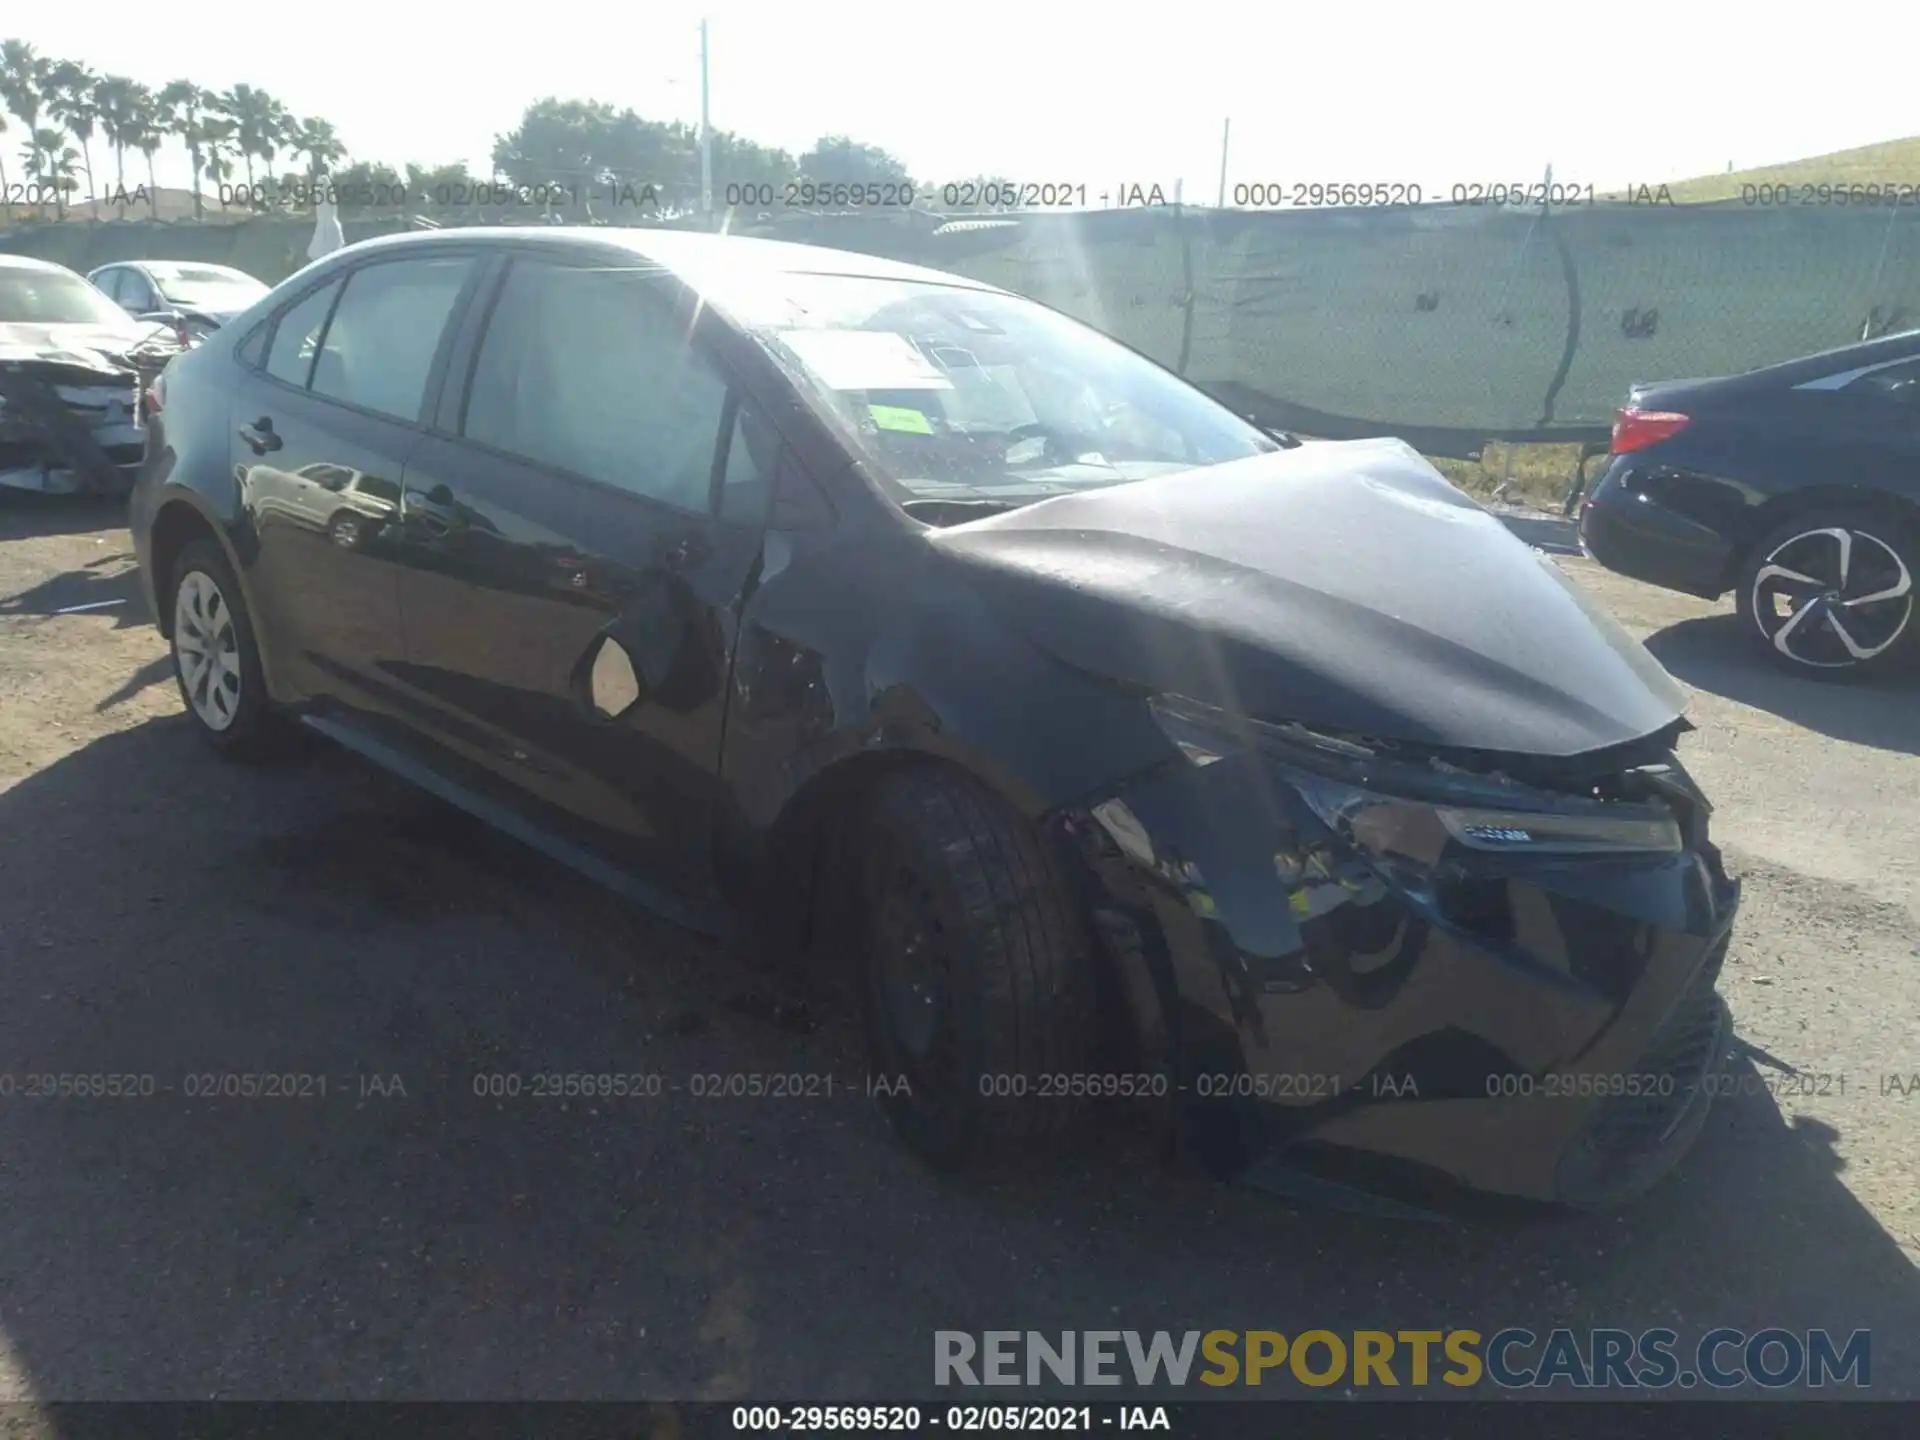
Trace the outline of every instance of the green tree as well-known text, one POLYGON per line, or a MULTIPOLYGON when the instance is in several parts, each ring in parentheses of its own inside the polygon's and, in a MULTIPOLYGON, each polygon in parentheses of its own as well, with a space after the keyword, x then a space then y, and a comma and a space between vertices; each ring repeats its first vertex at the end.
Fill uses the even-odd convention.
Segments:
POLYGON ((205 218, 199 183, 204 163, 204 129, 215 103, 215 96, 189 81, 173 81, 163 87, 157 98, 162 109, 164 130, 179 137, 188 149, 191 166, 195 220, 205 218))
POLYGON ((306 157, 308 178, 313 179, 345 157, 345 148, 339 141, 331 124, 323 119, 309 118, 289 121, 284 144, 296 159, 306 157))
POLYGON ((220 114, 234 125, 233 148, 243 163, 249 190, 255 183, 254 160, 263 159, 267 173, 271 179, 273 159, 281 143, 289 117, 285 107, 270 95, 250 85, 237 84, 217 98, 220 114))
POLYGON ((595 148, 605 151, 609 133, 617 118, 611 106, 603 102, 569 101, 547 98, 528 107, 516 129, 496 138, 492 158, 497 173, 519 186, 589 182, 596 167, 595 148))
POLYGON ((16 40, 0 41, 0 98, 9 113, 20 122, 27 135, 30 149, 34 144, 34 137, 39 134, 45 84, 52 64, 39 55, 31 44, 16 40))
POLYGON ((60 123, 80 143, 80 153, 94 218, 99 216, 97 189, 91 159, 91 144, 102 117, 96 94, 101 78, 87 66, 71 61, 59 61, 52 66, 48 77, 45 100, 49 115, 60 123))
POLYGON ((202 119, 200 125, 200 143, 203 156, 203 172, 218 199, 222 187, 230 182, 234 172, 233 157, 238 154, 237 123, 223 116, 209 116, 202 119))
POLYGON ((128 144, 142 152, 146 164, 150 213, 153 218, 158 219, 158 190, 154 172, 154 158, 167 133, 166 112, 157 95, 143 85, 136 84, 132 91, 127 124, 128 144))
MULTIPOLYGON (((716 206, 725 206, 729 186, 771 186, 776 192, 799 176, 800 168, 794 156, 787 151, 763 146, 728 132, 716 132, 711 138, 713 181, 716 206)), ((697 177, 698 171, 696 155, 693 174, 697 177)), ((696 180, 694 200, 698 194, 696 180)))
POLYGON ((341 218, 383 208, 381 204, 402 191, 406 183, 404 177, 392 167, 378 162, 355 162, 332 172, 331 179, 338 197, 338 210, 341 218))
POLYGON ((126 151, 133 147, 132 126, 137 83, 126 76, 109 75, 100 79, 95 87, 94 98, 98 110, 102 133, 114 153, 116 189, 123 192, 125 188, 124 169, 126 151))
POLYGON ((909 184, 912 178, 905 163, 881 147, 855 141, 844 135, 830 135, 822 138, 797 161, 801 175, 816 183, 850 184, 883 183, 909 184))
POLYGON ((47 126, 32 134, 22 157, 27 161, 27 173, 42 186, 54 190, 57 218, 65 219, 67 193, 77 186, 75 171, 79 156, 60 131, 47 126))
POLYGON ((438 212, 443 219, 469 215, 475 211, 474 197, 476 188, 481 182, 462 162, 428 167, 409 162, 404 179, 406 192, 418 206, 438 212))

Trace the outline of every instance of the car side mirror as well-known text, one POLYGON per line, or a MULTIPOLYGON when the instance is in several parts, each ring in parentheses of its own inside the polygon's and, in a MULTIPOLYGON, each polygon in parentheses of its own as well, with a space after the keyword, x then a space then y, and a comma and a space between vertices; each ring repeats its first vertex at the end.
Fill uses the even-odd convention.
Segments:
POLYGON ((1303 440, 1292 432, 1272 427, 1261 427, 1266 434, 1286 449, 1299 448, 1304 444, 1303 440))

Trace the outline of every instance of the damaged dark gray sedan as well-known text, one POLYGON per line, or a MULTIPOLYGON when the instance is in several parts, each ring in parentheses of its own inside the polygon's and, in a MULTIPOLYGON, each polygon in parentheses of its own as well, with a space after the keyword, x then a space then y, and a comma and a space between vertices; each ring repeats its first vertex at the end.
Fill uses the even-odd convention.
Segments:
POLYGON ((140 396, 182 344, 172 328, 133 319, 77 274, 58 265, 25 257, 0 254, 0 486, 44 493, 125 493, 131 486, 145 449, 140 396))
POLYGON ((898 1133, 942 1166, 1055 1133, 1109 1100, 1224 1175, 1391 1192, 1464 1188, 1588 1206, 1635 1194, 1672 1166, 1699 1130, 1729 1038, 1716 983, 1738 897, 1708 836, 1709 807, 1675 757, 1684 697, 1654 661, 1545 560, 1396 441, 1283 446, 1170 373, 1048 308, 956 277, 827 250, 681 233, 537 230, 403 236, 353 246, 301 272, 162 378, 132 519, 145 576, 191 714, 220 751, 259 754, 296 718, 582 868, 700 924, 748 915, 757 941, 852 979, 898 1133))

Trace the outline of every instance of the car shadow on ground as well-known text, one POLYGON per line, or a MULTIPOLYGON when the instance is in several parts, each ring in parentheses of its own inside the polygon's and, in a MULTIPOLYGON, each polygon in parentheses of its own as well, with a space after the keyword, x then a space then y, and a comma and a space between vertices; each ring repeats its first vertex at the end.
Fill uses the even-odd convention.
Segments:
POLYGON ((1690 685, 1781 717, 1810 730, 1840 740, 1905 754, 1920 754, 1920 675, 1899 676, 1873 682, 1823 681, 1801 678, 1778 669, 1756 648, 1739 617, 1729 614, 1686 620, 1651 635, 1643 643, 1672 675, 1690 685))
POLYGON ((103 737, 0 793, 0 832, 18 838, 0 872, 0 1049, 11 1097, 0 1107, 0 1357, 40 1399, 217 1398, 963 1398, 932 1387, 936 1329, 1324 1329, 1674 1327, 1689 1343, 1711 1327, 1873 1330, 1872 1394, 1913 1396, 1920 1276, 1844 1183, 1835 1130, 1890 1123, 1884 1098, 1789 1122, 1746 1067, 1752 1093, 1721 1105, 1680 1173, 1635 1205, 1606 1215, 1427 1226, 1288 1207, 1267 1195, 1157 1167, 1138 1146, 1105 1135, 1029 1166, 942 1179, 905 1154, 878 1122, 850 1022, 784 1024, 791 997, 752 964, 673 929, 335 751, 266 770, 219 763, 176 716, 103 737), (787 1095, 730 1096, 731 1075, 812 1077, 787 1095), (567 1076, 622 1076, 626 1095, 569 1093, 567 1076))
POLYGON ((110 527, 122 527, 126 524, 127 504, 126 498, 46 495, 0 488, 0 541, 91 533, 110 527))
MULTIPOLYGON (((14 616, 43 618, 72 613, 111 614, 114 630, 147 629, 153 622, 132 551, 115 551, 16 594, 0 596, 0 618, 14 616)), ((171 659, 163 655, 138 667, 93 708, 103 714, 152 685, 166 683, 174 677, 171 659)))
POLYGON ((26 590, 0 598, 0 616, 16 615, 42 617, 87 611, 111 613, 116 630, 151 626, 151 615, 140 581, 140 573, 131 551, 106 554, 80 568, 64 572, 26 590))

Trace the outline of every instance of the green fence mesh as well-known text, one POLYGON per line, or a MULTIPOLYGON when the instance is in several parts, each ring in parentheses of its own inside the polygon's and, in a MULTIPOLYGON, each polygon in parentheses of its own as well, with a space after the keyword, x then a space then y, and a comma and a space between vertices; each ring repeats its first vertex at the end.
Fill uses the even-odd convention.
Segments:
MULTIPOLYGON (((727 218, 735 233, 773 235, 934 266, 1027 293, 1097 326, 1231 400, 1262 421, 1324 436, 1402 434, 1431 454, 1469 454, 1483 439, 1597 440, 1631 383, 1736 372, 1920 323, 1920 214, 1912 207, 1753 207, 1735 203, 1686 207, 1610 204, 1540 214, 1467 207, 1253 213, 1160 207, 1089 213, 1008 215, 954 221, 922 211, 727 218)), ((83 223, 21 227, 0 236, 0 245, 87 270, 110 261, 151 257, 219 261, 276 282, 303 264, 312 226, 306 219, 266 218, 235 224, 83 223)), ((347 221, 349 241, 405 228, 397 218, 347 221)))

